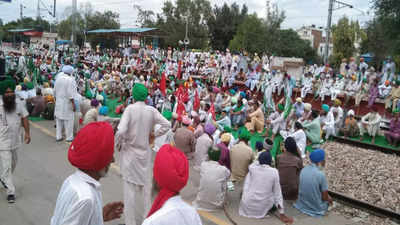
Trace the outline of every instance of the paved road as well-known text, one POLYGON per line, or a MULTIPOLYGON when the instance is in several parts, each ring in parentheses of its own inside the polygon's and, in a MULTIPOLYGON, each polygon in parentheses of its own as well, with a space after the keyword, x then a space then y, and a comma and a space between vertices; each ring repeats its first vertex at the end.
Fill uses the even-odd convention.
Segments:
MULTIPOLYGON (((55 205, 59 190, 65 178, 72 174, 75 170, 67 160, 67 150, 68 146, 64 143, 56 143, 54 138, 42 132, 41 130, 31 126, 32 143, 28 145, 24 145, 18 153, 18 162, 14 177, 16 188, 16 195, 17 199, 15 204, 8 204, 6 200, 6 192, 1 186, 0 190, 0 225, 44 225, 49 224, 55 205)), ((117 201, 123 199, 122 184, 120 176, 115 170, 110 170, 109 175, 101 180, 103 197, 103 202, 117 201)), ((124 223, 122 219, 110 222, 105 224, 116 225, 124 223)), ((215 224, 205 219, 203 224, 210 225, 215 224)))
MULTIPOLYGON (((18 154, 19 158, 18 164, 14 175, 17 193, 17 199, 15 204, 9 205, 6 201, 6 194, 4 189, 0 188, 0 225, 43 225, 48 224, 52 215, 59 190, 65 178, 69 176, 75 170, 69 163, 67 159, 67 150, 68 146, 65 142, 59 143, 55 143, 55 135, 54 122, 50 121, 32 122, 31 129, 32 143, 29 145, 24 145, 18 154)), ((101 180, 103 197, 103 202, 106 203, 112 201, 122 200, 122 184, 119 172, 119 166, 115 164, 111 168, 109 175, 101 180)), ((318 225, 322 224, 331 225, 347 225, 355 223, 340 216, 332 213, 322 219, 315 219, 299 213, 298 211, 291 207, 290 203, 285 203, 286 214, 295 217, 295 224, 302 225, 318 225)), ((254 225, 263 224, 278 225, 283 224, 274 216, 259 220, 243 218, 238 215, 238 207, 240 200, 240 195, 239 190, 228 193, 228 202, 227 211, 237 224, 244 225, 254 225)), ((223 210, 211 213, 199 211, 204 225, 231 225, 223 210)), ((190 203, 194 200, 199 180, 199 174, 191 170, 190 175, 191 179, 181 194, 186 201, 190 203)), ((105 224, 115 225, 124 224, 123 219, 105 224)), ((118 158, 117 152, 115 157, 118 158)))

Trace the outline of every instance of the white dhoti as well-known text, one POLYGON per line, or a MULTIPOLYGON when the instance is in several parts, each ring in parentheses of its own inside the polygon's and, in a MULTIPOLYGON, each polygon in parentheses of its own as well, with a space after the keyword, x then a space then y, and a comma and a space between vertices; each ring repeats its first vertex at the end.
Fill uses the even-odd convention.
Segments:
POLYGON ((153 168, 156 152, 151 150, 151 160, 148 167, 147 166, 145 185, 138 185, 125 180, 124 181, 124 209, 125 225, 141 225, 146 217, 151 208, 153 200, 155 197, 156 191, 154 190, 155 186, 153 183, 153 168))
POLYGON ((325 133, 325 139, 330 139, 328 138, 332 135, 336 135, 335 132, 335 128, 334 126, 330 126, 324 125, 322 128, 322 129, 325 133))
POLYGON ((66 140, 68 141, 72 141, 73 139, 73 133, 74 119, 68 120, 63 120, 56 118, 56 138, 57 140, 61 140, 62 138, 62 131, 65 126, 65 130, 66 140))
POLYGON ((333 89, 331 92, 331 100, 335 100, 337 97, 337 95, 341 93, 341 90, 337 89, 333 89))
POLYGON ((79 123, 81 116, 82 118, 82 113, 80 112, 75 112, 74 115, 73 131, 73 133, 75 136, 80 129, 80 125, 79 123))
POLYGON ((4 183, 7 187, 7 195, 15 195, 15 188, 12 177, 12 173, 14 172, 17 162, 17 151, 16 149, 14 150, 0 150, 0 178, 4 183))
POLYGON ((142 185, 138 185, 125 181, 124 182, 124 211, 125 221, 126 225, 141 225, 146 217, 151 207, 151 189, 148 188, 142 185))
POLYGON ((368 135, 372 137, 375 137, 379 129, 379 123, 374 125, 367 125, 366 129, 362 124, 362 122, 359 126, 360 130, 360 135, 362 136, 366 133, 364 132, 368 132, 368 135))
POLYGON ((311 87, 305 86, 301 89, 301 98, 303 98, 303 100, 310 91, 311 91, 311 87))

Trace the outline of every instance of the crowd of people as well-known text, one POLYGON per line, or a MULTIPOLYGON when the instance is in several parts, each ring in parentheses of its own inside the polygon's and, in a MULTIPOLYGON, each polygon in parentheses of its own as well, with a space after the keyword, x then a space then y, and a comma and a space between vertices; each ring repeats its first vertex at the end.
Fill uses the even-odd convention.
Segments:
POLYGON ((286 224, 294 220, 284 214, 283 200, 295 201, 293 206, 309 216, 323 216, 332 202, 328 194, 328 184, 323 169, 325 165, 325 154, 320 145, 332 136, 342 134, 347 137, 365 138, 367 133, 373 141, 380 132, 381 121, 388 115, 380 115, 375 102, 381 98, 387 112, 394 114, 390 122, 390 130, 383 133, 390 145, 397 146, 400 136, 399 110, 400 106, 400 80, 395 73, 395 64, 389 57, 378 72, 361 58, 358 63, 352 58, 343 60, 338 71, 328 65, 307 65, 302 76, 297 78, 282 70, 275 70, 271 64, 274 56, 241 53, 226 51, 207 52, 181 51, 173 49, 162 50, 146 47, 133 54, 131 49, 106 50, 70 49, 64 51, 33 48, 21 50, 20 55, 11 52, 6 56, 7 76, 0 80, 1 112, 0 154, 2 163, 1 180, 7 189, 9 202, 15 202, 15 188, 12 180, 13 158, 21 144, 22 126, 20 120, 25 130, 25 143, 30 142, 28 115, 56 120, 56 141, 66 140, 71 143, 67 159, 79 170, 64 181, 51 224, 95 224, 117 218, 123 211, 126 225, 149 224, 166 224, 173 219, 178 224, 202 224, 197 213, 179 197, 179 192, 191 178, 188 171, 191 166, 200 176, 199 188, 192 207, 211 211, 223 208, 228 190, 242 189, 238 214, 251 218, 264 218, 269 212, 274 213, 286 224), (125 202, 110 203, 102 209, 99 179, 104 177, 113 158, 114 146, 119 152, 125 202), (363 100, 368 102, 369 112, 358 121, 356 115, 363 100), (282 137, 282 150, 272 151, 279 143, 278 137, 282 137), (322 101, 321 109, 313 108, 312 101, 322 101), (312 162, 303 168, 307 154, 312 162), (307 96, 313 96, 313 100, 305 103, 307 96), (120 117, 118 124, 113 117, 120 117), (354 98, 355 106, 349 105, 354 98), (151 198, 158 193, 153 203, 151 198))

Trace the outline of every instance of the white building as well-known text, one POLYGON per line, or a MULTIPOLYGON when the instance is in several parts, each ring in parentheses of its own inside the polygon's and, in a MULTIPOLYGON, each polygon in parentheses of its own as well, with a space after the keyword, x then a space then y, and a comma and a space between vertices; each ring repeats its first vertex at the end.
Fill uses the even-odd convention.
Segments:
POLYGON ((30 44, 34 46, 44 47, 42 46, 44 45, 48 45, 50 49, 54 49, 55 47, 55 43, 58 37, 57 33, 50 33, 44 32, 43 31, 42 36, 34 36, 30 38, 30 44))

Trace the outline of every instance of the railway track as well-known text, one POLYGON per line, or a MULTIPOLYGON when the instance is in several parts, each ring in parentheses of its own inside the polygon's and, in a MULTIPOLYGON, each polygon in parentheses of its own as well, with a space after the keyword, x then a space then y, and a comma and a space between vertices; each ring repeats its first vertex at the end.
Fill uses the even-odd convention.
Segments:
POLYGON ((386 154, 394 154, 398 156, 400 156, 400 148, 399 150, 395 150, 390 148, 383 147, 367 143, 351 139, 345 137, 337 136, 333 136, 334 141, 341 143, 348 144, 358 147, 382 152, 386 154))
POLYGON ((400 214, 387 209, 382 208, 374 205, 372 205, 364 201, 358 200, 342 194, 336 192, 330 191, 328 191, 330 195, 334 200, 343 204, 369 213, 379 217, 388 218, 393 221, 400 223, 400 214))

